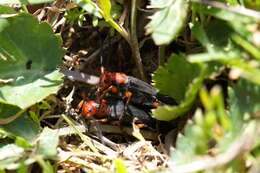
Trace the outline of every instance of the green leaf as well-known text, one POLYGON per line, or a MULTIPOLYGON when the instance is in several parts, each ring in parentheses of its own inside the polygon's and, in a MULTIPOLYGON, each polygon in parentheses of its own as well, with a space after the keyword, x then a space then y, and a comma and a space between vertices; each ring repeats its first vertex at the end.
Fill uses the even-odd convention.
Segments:
POLYGON ((191 27, 192 34, 204 47, 208 49, 209 52, 211 50, 213 45, 211 45, 208 37, 207 36, 205 31, 204 30, 204 29, 201 24, 200 24, 196 22, 197 23, 194 23, 190 24, 190 29, 191 27))
POLYGON ((197 156, 197 155, 206 154, 208 150, 208 141, 206 134, 208 132, 203 129, 204 123, 206 123, 204 118, 202 118, 206 115, 203 115, 201 109, 197 109, 194 116, 194 121, 188 121, 184 130, 184 136, 180 133, 178 136, 176 145, 176 149, 171 153, 171 157, 172 161, 171 164, 172 166, 176 166, 180 165, 194 161, 197 156))
POLYGON ((56 0, 1 0, 0 3, 1 4, 25 4, 23 5, 32 4, 43 3, 47 3, 55 1, 56 0))
MULTIPOLYGON (((195 121, 187 124, 184 131, 185 136, 179 135, 177 140, 176 149, 172 152, 171 156, 170 167, 172 171, 181 172, 185 170, 188 172, 226 172, 222 170, 229 170, 232 172, 238 172, 241 170, 241 166, 245 168, 245 162, 240 162, 242 158, 245 161, 249 158, 241 156, 244 152, 242 151, 235 153, 234 158, 228 160, 224 163, 221 162, 223 158, 229 157, 231 153, 237 145, 241 145, 239 149, 245 147, 243 146, 252 147, 259 138, 259 122, 253 121, 249 122, 244 129, 240 129, 241 137, 231 138, 227 138, 232 135, 228 132, 219 141, 215 141, 212 135, 207 134, 214 126, 204 130, 199 128, 205 123, 206 118, 209 114, 203 115, 201 111, 197 111, 195 115, 195 121), (217 159, 221 164, 212 164, 208 167, 205 163, 214 163, 217 159), (225 140, 225 145, 224 150, 221 150, 222 145, 225 140), (208 152, 214 151, 214 157, 208 152), (246 142, 247 138, 247 136, 250 142, 248 142, 246 142), (198 118, 202 122, 200 123, 198 122, 198 118), (196 165, 193 170, 193 166, 196 165), (252 142, 253 144, 249 143, 252 142)), ((217 114, 214 115, 217 116, 217 114)))
POLYGON ((202 85, 203 81, 208 75, 208 69, 206 65, 202 68, 202 69, 200 73, 192 82, 188 87, 186 92, 184 100, 177 106, 162 106, 158 108, 153 111, 153 115, 154 115, 156 119, 160 120, 169 121, 178 117, 186 113, 191 107, 196 98, 197 94, 199 90, 202 85))
POLYGON ((81 9, 81 10, 78 8, 74 8, 68 11, 66 11, 65 17, 69 24, 72 25, 76 23, 81 24, 86 20, 84 15, 87 13, 85 11, 81 9))
POLYGON ((15 163, 22 155, 25 152, 23 148, 19 147, 14 144, 8 144, 6 145, 0 146, 0 170, 3 169, 4 169, 10 165, 11 164, 15 163))
MULTIPOLYGON (((111 5, 107 4, 111 1, 105 0, 107 1, 102 2, 103 4, 103 8, 105 8, 105 12, 97 6, 98 5, 90 0, 72 0, 89 13, 94 15, 96 17, 100 18, 104 17, 107 22, 117 31, 129 42, 129 35, 127 31, 113 20, 113 19, 110 15, 111 5), (109 10, 109 14, 108 12, 109 10)), ((97 23, 93 21, 94 26, 97 23)))
POLYGON ((186 61, 184 56, 177 56, 173 55, 165 67, 161 67, 154 73, 153 79, 155 83, 155 87, 161 92, 175 98, 178 103, 181 103, 177 106, 162 106, 153 111, 153 115, 154 115, 156 119, 168 121, 174 119, 183 114, 187 112, 191 107, 195 99, 204 79, 209 75, 208 67, 207 65, 191 64, 186 61))
POLYGON ((55 159, 57 155, 57 149, 59 138, 58 131, 52 130, 47 127, 45 128, 44 128, 39 138, 39 149, 37 153, 39 155, 40 155, 45 158, 50 158, 55 159))
POLYGON ((174 2, 176 0, 158 0, 160 1, 156 0, 150 0, 150 6, 149 4, 148 8, 164 8, 168 6, 174 2))
POLYGON ((29 149, 33 146, 23 138, 16 136, 15 143, 16 145, 25 149, 29 149))
POLYGON ((39 24, 36 18, 33 17, 28 14, 20 14, 19 16, 11 17, 13 18, 0 19, 0 73, 1 79, 11 79, 15 81, 0 85, 0 103, 16 105, 23 109, 24 109, 40 101, 49 95, 57 92, 62 83, 62 74, 55 70, 56 68, 61 62, 64 51, 61 47, 61 38, 54 35, 50 26, 46 23, 39 24))
POLYGON ((219 20, 215 20, 205 27, 205 31, 201 24, 197 23, 194 23, 190 25, 191 27, 192 33, 208 51, 208 52, 219 51, 223 51, 227 52, 230 51, 237 52, 237 56, 244 56, 242 55, 241 54, 241 47, 245 50, 252 54, 255 58, 260 59, 260 52, 258 48, 253 45, 252 41, 252 37, 253 33, 247 28, 250 28, 250 25, 244 24, 237 21, 227 22, 219 20), (215 29, 217 28, 222 28, 220 29, 215 29))
POLYGON ((31 143, 32 142, 35 140, 40 131, 39 125, 38 127, 35 123, 34 123, 26 116, 22 116, 20 117, 8 124, 4 125, 1 126, 1 128, 10 133, 16 136, 22 137, 23 138, 27 141, 31 143))
POLYGON ((233 51, 239 51, 237 47, 236 49, 234 45, 231 41, 231 36, 234 32, 226 22, 218 20, 211 22, 208 26, 204 28, 200 23, 193 23, 191 26, 191 30, 194 37, 206 48, 208 52, 213 52, 226 51, 224 52, 233 51), (222 28, 220 29, 215 29, 217 28, 222 28))
POLYGON ((237 53, 235 52, 229 51, 231 52, 223 52, 207 53, 197 54, 188 56, 189 63, 190 62, 206 62, 215 61, 220 63, 224 65, 227 65, 239 71, 240 76, 256 84, 260 85, 260 70, 249 65, 248 62, 244 61, 243 59, 239 59, 237 56, 237 53))
MULTIPOLYGON (((172 40, 176 38, 183 27, 184 25, 188 10, 188 5, 185 0, 167 0, 169 1, 164 0, 164 1, 167 6, 164 8, 158 9, 158 11, 152 16, 151 17, 151 22, 148 24, 146 29, 147 33, 151 33, 153 39, 157 45, 169 44, 172 40)), ((159 6, 157 5, 162 5, 162 3, 158 3, 155 1, 151 1, 151 6, 154 7, 159 6)))
POLYGON ((229 89, 228 93, 229 97, 228 101, 230 106, 230 113, 232 120, 233 124, 237 124, 234 127, 233 132, 238 133, 239 132, 243 125, 244 121, 246 121, 250 118, 255 116, 259 116, 260 104, 260 86, 249 82, 245 80, 241 80, 232 88, 234 89, 230 88, 229 89))
POLYGON ((194 78, 198 76, 200 72, 200 65, 196 64, 192 64, 186 61, 186 57, 183 55, 172 55, 164 66, 160 66, 155 72, 153 76, 153 78, 154 86, 162 93, 168 95, 172 97, 179 103, 185 98, 185 94, 188 88, 188 85, 192 82, 194 78))
POLYGON ((241 50, 240 46, 254 56, 255 58, 260 59, 260 52, 258 48, 254 46, 252 42, 253 38, 253 30, 249 28, 255 25, 257 25, 255 20, 253 18, 237 14, 230 11, 222 10, 223 9, 209 8, 201 7, 202 11, 204 10, 208 11, 205 13, 212 15, 223 20, 214 20, 205 26, 205 32, 202 27, 199 23, 193 23, 192 30, 192 34, 202 43, 204 47, 206 47, 209 52, 212 50, 233 51, 237 51, 239 56, 241 54, 241 50), (208 44, 206 41, 208 36, 208 44), (222 29, 215 29, 220 28, 222 29))
MULTIPOLYGON (((230 28, 228 24, 219 21, 212 24, 214 25, 207 27, 205 31, 200 24, 196 23, 192 27, 192 32, 195 37, 200 41, 203 46, 207 48, 208 53, 202 53, 193 55, 189 55, 188 58, 189 62, 209 62, 211 61, 221 63, 221 64, 230 66, 235 69, 239 70, 240 75, 244 78, 248 80, 257 84, 260 84, 260 70, 249 65, 245 60, 249 58, 247 54, 241 53, 241 49, 230 40, 236 40, 237 44, 243 38, 239 36, 239 40, 236 39, 238 35, 233 33, 237 32, 230 28), (221 31, 216 31, 215 27, 216 28, 222 27, 221 31)), ((249 43, 240 42, 239 45, 241 45, 253 55, 255 55, 255 58, 259 59, 260 55, 259 51, 251 45, 248 46, 249 43)))
POLYGON ((109 13, 111 13, 111 17, 114 19, 119 19, 123 11, 123 7, 121 5, 117 4, 113 4, 111 8, 111 12, 109 13))
POLYGON ((232 134, 230 131, 231 130, 230 117, 226 113, 223 96, 221 90, 219 86, 214 86, 209 93, 205 88, 201 88, 200 95, 201 100, 204 107, 202 112, 201 108, 196 110, 193 120, 188 122, 184 130, 184 137, 180 133, 177 140, 176 148, 173 152, 171 156, 172 161, 171 166, 176 168, 176 167, 191 163, 202 157, 202 155, 207 156, 209 150, 214 150, 216 155, 224 151, 228 148, 235 138, 231 138, 232 134), (220 151, 220 146, 222 148, 225 143, 225 150, 220 151))
POLYGON ((111 5, 110 0, 100 0, 99 2, 100 6, 104 13, 103 17, 106 19, 107 19, 111 18, 110 13, 111 9, 111 5))
MULTIPOLYGON (((0 171, 5 169, 10 165, 16 162, 19 158, 13 157, 11 158, 9 158, 1 161, 0 164, 0 171)), ((5 173, 4 171, 3 173, 5 173)))
MULTIPOLYGON (((195 149, 196 145, 196 143, 191 140, 194 139, 193 129, 194 123, 190 121, 185 128, 185 136, 179 134, 176 145, 176 149, 171 153, 171 157, 172 161, 170 162, 171 166, 174 166, 190 162, 193 160, 196 155, 195 149)), ((194 140, 197 141, 199 140, 194 140)))
POLYGON ((1 156, 0 160, 1 160, 13 157, 20 157, 20 156, 24 151, 24 149, 14 144, 6 144, 8 145, 4 145, 0 147, 0 156, 1 156))
POLYGON ((90 14, 91 14, 99 18, 102 18, 102 10, 96 5, 98 4, 96 4, 90 0, 71 0, 76 3, 86 11, 90 14))
POLYGON ((18 112, 22 110, 17 106, 6 104, 1 104, 0 102, 0 124, 5 124, 9 123, 8 120, 11 116, 15 115, 18 112))
MULTIPOLYGON (((200 12, 202 12, 206 14, 211 15, 222 20, 224 20, 232 23, 234 22, 249 23, 253 23, 258 21, 259 19, 251 17, 250 17, 233 12, 231 10, 227 10, 219 8, 216 8, 208 6, 200 5, 200 12)), ((243 7, 240 8, 243 9, 243 7)))
MULTIPOLYGON (((11 8, 6 6, 0 5, 0 14, 15 14, 16 13, 14 9, 11 8)), ((1 1, 0 3, 1 5, 1 1)))
MULTIPOLYGON (((206 26, 205 29, 206 34, 209 40, 209 45, 213 47, 216 50, 214 51, 219 50, 230 51, 230 50, 234 51, 234 46, 230 39, 231 36, 234 31, 230 27, 226 22, 218 20, 211 22, 210 25, 206 26), (220 29, 215 29, 217 28, 222 28, 220 29)), ((211 49, 207 47, 208 51, 211 49)))

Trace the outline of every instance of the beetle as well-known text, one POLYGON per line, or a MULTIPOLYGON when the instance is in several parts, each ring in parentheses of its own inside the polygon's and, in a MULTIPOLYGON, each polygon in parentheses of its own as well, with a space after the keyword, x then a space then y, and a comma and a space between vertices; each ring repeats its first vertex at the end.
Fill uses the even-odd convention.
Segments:
POLYGON ((121 86, 129 88, 135 88, 140 91, 146 93, 150 95, 156 96, 158 92, 150 85, 147 83, 141 80, 131 76, 126 75, 125 73, 115 72, 106 71, 104 67, 101 67, 101 74, 99 84, 99 88, 100 92, 101 92, 107 89, 111 86, 121 86))
POLYGON ((91 119, 95 118, 96 119, 103 119, 107 118, 110 121, 114 121, 118 120, 121 126, 122 125, 130 125, 130 123, 135 119, 133 118, 137 118, 136 124, 142 124, 145 126, 143 127, 148 127, 155 128, 156 126, 156 121, 152 116, 150 109, 147 109, 139 108, 136 106, 129 104, 126 107, 125 102, 122 98, 113 96, 110 96, 105 98, 100 101, 94 100, 85 101, 82 106, 82 115, 86 118, 91 119))
POLYGON ((104 67, 101 67, 101 74, 98 87, 97 93, 98 97, 102 97, 108 92, 113 93, 111 94, 122 96, 120 97, 126 98, 130 103, 130 101, 135 105, 141 105, 145 107, 151 108, 155 108, 161 105, 167 104, 168 105, 176 105, 177 103, 174 99, 168 96, 164 95, 160 93, 153 87, 147 83, 141 80, 131 76, 129 76, 123 73, 106 71, 104 67))

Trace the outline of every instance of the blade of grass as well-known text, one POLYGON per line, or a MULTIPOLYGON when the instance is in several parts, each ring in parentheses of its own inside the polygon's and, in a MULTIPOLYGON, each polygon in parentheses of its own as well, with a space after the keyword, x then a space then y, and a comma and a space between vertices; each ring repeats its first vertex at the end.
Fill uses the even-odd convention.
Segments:
POLYGON ((35 160, 40 164, 43 170, 43 173, 54 173, 54 170, 51 164, 49 163, 51 162, 46 161, 45 162, 43 158, 39 156, 35 156, 35 160))
POLYGON ((193 2, 202 4, 207 6, 211 6, 217 8, 222 9, 239 14, 249 17, 250 17, 255 20, 260 21, 260 12, 249 9, 243 7, 237 6, 230 6, 225 3, 220 2, 216 1, 200 0, 190 0, 193 2))
POLYGON ((240 36, 237 34, 232 34, 232 36, 231 37, 233 41, 234 41, 241 46, 246 50, 257 59, 260 60, 260 53, 259 49, 258 49, 244 39, 240 36))
POLYGON ((69 119, 66 115, 62 114, 62 116, 64 119, 75 132, 82 140, 83 141, 87 144, 92 151, 99 154, 98 150, 97 150, 89 138, 81 133, 69 119))
POLYGON ((116 168, 116 172, 119 173, 127 173, 128 172, 126 167, 123 161, 124 160, 119 159, 115 159, 113 162, 116 168))

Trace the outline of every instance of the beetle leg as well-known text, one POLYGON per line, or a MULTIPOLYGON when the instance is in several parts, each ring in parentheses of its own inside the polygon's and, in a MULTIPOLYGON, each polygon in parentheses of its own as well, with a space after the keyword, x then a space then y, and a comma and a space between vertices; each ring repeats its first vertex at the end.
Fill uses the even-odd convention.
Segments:
POLYGON ((118 114, 118 118, 120 122, 122 122, 124 114, 125 114, 126 110, 126 105, 122 102, 124 101, 118 103, 118 108, 117 106, 118 112, 117 111, 118 114))
POLYGON ((128 91, 126 92, 125 93, 123 98, 124 98, 128 99, 126 101, 126 105, 124 106, 128 106, 128 104, 129 104, 133 94, 131 93, 133 92, 128 91))
POLYGON ((113 120, 115 121, 111 121, 110 124, 116 126, 121 126, 121 125, 120 121, 119 121, 113 120))
POLYGON ((81 110, 82 106, 83 106, 84 100, 82 100, 78 103, 77 108, 77 110, 81 110))
POLYGON ((133 120, 133 125, 135 125, 135 127, 139 128, 139 129, 148 127, 148 125, 147 125, 142 122, 140 122, 140 120, 136 117, 134 117, 133 120))
POLYGON ((89 121, 92 123, 105 123, 109 122, 109 119, 108 118, 105 118, 101 119, 93 119, 89 121))
POLYGON ((116 86, 112 85, 110 86, 104 90, 97 93, 99 99, 100 98, 101 99, 105 97, 107 93, 111 92, 116 95, 118 95, 118 90, 116 86))
POLYGON ((138 123, 134 125, 136 126, 136 127, 140 129, 142 128, 146 128, 149 127, 145 124, 141 123, 138 123))

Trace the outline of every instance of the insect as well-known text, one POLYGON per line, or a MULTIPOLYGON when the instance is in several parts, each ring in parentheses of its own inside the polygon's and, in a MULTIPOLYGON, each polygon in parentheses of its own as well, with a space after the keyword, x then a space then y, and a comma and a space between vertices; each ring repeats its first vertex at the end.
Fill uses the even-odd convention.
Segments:
POLYGON ((131 76, 129 76, 124 73, 107 71, 105 68, 105 60, 102 55, 100 58, 102 66, 101 69, 101 74, 98 85, 96 93, 96 99, 87 101, 84 102, 82 108, 82 115, 87 118, 103 119, 114 120, 118 120, 120 125, 126 124, 127 125, 137 118, 136 124, 143 124, 147 127, 155 129, 158 121, 152 117, 151 109, 153 109, 161 105, 167 104, 172 105, 177 104, 174 99, 168 96, 161 94, 153 87, 147 83, 141 80, 131 76))
POLYGON ((135 123, 140 125, 143 127, 148 127, 155 128, 156 124, 156 120, 152 117, 151 111, 148 109, 141 109, 135 106, 130 104, 126 105, 125 104, 124 100, 119 97, 111 96, 108 97, 103 99, 99 102, 94 100, 86 101, 83 103, 82 110, 82 115, 87 118, 89 119, 93 118, 98 119, 106 119, 109 121, 116 121, 118 120, 120 125, 130 125, 134 118, 137 118, 137 121, 135 123))
POLYGON ((148 127, 156 130, 156 125, 158 121, 152 117, 151 109, 153 109, 159 106, 164 104, 168 104, 172 105, 176 104, 175 100, 171 98, 156 91, 157 90, 147 83, 141 80, 123 73, 106 71, 103 66, 101 69, 101 74, 96 94, 96 100, 84 101, 82 108, 82 115, 89 119, 94 118, 94 119, 110 121, 119 121, 119 125, 129 125, 133 120, 137 118, 134 124, 139 124, 139 127, 148 127))
POLYGON ((115 95, 119 95, 121 97, 125 98, 129 102, 131 101, 133 104, 150 108, 155 108, 159 106, 160 105, 168 104, 169 105, 175 105, 177 104, 175 100, 168 96, 164 95, 160 93, 153 87, 147 83, 141 80, 131 76, 127 76, 126 74, 117 72, 112 72, 106 71, 104 67, 102 67, 101 70, 101 74, 97 92, 98 97, 102 98, 105 94, 109 92, 115 95))

